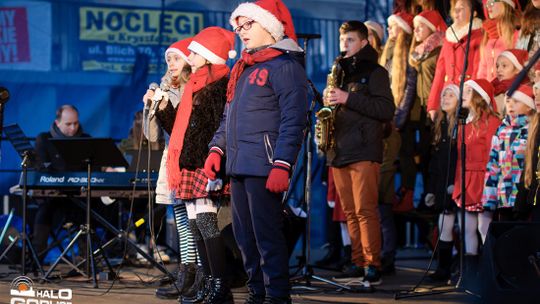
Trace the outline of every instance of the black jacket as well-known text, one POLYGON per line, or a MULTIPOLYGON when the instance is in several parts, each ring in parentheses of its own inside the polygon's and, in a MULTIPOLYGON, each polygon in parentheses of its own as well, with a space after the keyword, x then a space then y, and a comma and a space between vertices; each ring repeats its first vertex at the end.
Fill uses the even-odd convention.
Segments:
POLYGON ((444 113, 445 117, 442 122, 441 129, 441 139, 437 144, 432 146, 431 157, 428 170, 429 176, 426 187, 426 193, 431 193, 435 195, 435 207, 437 211, 447 210, 451 211, 455 209, 455 204, 452 199, 451 195, 447 193, 448 186, 453 185, 455 177, 457 158, 457 145, 448 134, 448 122, 446 118, 446 113, 444 113))
POLYGON ((343 167, 349 164, 362 161, 382 162, 383 148, 383 123, 392 120, 395 109, 387 71, 377 63, 378 54, 370 45, 366 45, 353 57, 338 59, 338 63, 345 74, 340 88, 350 93, 345 105, 338 106, 336 110, 334 129, 335 146, 335 156, 331 163, 333 167, 343 167))
POLYGON ((226 93, 228 80, 227 76, 208 85, 193 95, 193 106, 188 127, 185 134, 183 147, 180 158, 180 168, 185 168, 189 170, 193 170, 204 167, 204 163, 209 151, 208 145, 219 126, 226 101, 226 93))

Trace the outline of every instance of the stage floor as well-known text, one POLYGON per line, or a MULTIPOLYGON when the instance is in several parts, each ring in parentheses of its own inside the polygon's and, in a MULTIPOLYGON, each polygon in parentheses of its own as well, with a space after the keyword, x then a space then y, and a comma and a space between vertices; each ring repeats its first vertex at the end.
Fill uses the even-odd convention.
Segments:
MULTIPOLYGON (((420 279, 429 260, 425 258, 425 252, 416 257, 410 256, 398 260, 396 275, 383 277, 383 284, 377 287, 374 293, 355 293, 340 291, 329 285, 317 282, 312 283, 316 290, 310 291, 298 287, 302 285, 293 285, 293 303, 474 303, 478 300, 473 296, 463 293, 450 293, 403 299, 397 301, 393 298, 397 291, 412 288, 420 279)), ((154 296, 161 273, 155 269, 140 267, 124 267, 121 273, 121 278, 112 285, 111 281, 99 281, 99 288, 95 289, 81 277, 74 277, 53 283, 42 284, 31 274, 27 275, 34 281, 34 288, 42 291, 47 290, 72 289, 72 298, 69 302, 76 304, 103 304, 108 303, 121 304, 176 303, 176 300, 161 300, 154 296)), ((10 287, 14 279, 19 275, 16 270, 6 265, 0 265, 0 303, 11 303, 18 304, 24 302, 11 302, 10 287)), ((245 288, 234 289, 235 303, 243 303, 248 291, 245 288)), ((328 279, 336 272, 315 269, 316 274, 328 279)), ((42 303, 60 304, 61 300, 54 300, 42 303)), ((174 269, 175 264, 168 264, 168 269, 174 269)), ((423 284, 422 287, 430 287, 423 284)))

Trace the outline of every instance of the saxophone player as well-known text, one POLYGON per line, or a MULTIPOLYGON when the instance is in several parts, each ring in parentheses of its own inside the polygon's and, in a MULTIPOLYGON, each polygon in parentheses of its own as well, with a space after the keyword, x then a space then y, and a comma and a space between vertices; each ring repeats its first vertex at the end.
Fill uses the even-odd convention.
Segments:
POLYGON ((361 21, 346 21, 339 29, 339 44, 341 56, 335 60, 343 74, 339 76, 336 87, 326 87, 324 94, 326 104, 334 109, 333 141, 335 154, 330 164, 337 189, 347 221, 347 225, 352 243, 352 261, 355 266, 345 273, 334 277, 334 280, 344 283, 356 282, 363 280, 365 284, 377 285, 381 283, 380 264, 381 236, 378 209, 378 197, 379 171, 383 153, 383 123, 392 120, 395 109, 387 72, 378 62, 378 53, 368 43, 368 29, 361 21))

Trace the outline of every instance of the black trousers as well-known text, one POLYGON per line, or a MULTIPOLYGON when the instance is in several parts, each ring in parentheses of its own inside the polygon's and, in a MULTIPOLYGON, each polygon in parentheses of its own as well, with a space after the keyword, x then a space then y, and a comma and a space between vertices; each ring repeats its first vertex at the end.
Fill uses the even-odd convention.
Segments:
POLYGON ((232 204, 233 229, 235 237, 243 257, 244 267, 248 276, 247 286, 253 293, 278 297, 288 297, 290 293, 288 267, 288 253, 286 240, 283 231, 283 216, 281 199, 283 195, 270 192, 265 188, 267 177, 252 177, 244 176, 231 178, 232 204))

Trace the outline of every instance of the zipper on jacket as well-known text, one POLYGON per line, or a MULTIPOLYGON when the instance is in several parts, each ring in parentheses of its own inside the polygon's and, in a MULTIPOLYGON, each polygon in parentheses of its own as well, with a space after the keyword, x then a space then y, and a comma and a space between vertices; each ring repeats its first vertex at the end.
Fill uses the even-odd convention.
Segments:
POLYGON ((268 134, 265 133, 264 136, 264 143, 265 149, 269 164, 273 164, 273 156, 274 154, 268 134))

